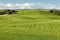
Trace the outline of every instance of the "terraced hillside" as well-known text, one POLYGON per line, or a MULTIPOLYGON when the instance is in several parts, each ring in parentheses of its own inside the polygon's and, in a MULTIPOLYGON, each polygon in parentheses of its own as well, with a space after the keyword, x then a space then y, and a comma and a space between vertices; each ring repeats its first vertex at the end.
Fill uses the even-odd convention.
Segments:
POLYGON ((7 14, 3 16, 0 15, 0 40, 60 40, 60 16, 58 15, 54 15, 56 14, 51 13, 48 11, 32 10, 16 10, 19 11, 15 14, 10 14, 12 15, 7 14))

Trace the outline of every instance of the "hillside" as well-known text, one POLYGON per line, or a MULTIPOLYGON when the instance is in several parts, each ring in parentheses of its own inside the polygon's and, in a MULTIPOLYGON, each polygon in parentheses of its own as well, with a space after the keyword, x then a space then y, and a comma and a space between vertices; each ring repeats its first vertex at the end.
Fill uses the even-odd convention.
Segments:
POLYGON ((19 11, 15 14, 7 14, 4 16, 0 16, 0 40, 60 40, 60 16, 58 15, 54 15, 56 14, 51 13, 48 11, 32 10, 16 10, 19 11))

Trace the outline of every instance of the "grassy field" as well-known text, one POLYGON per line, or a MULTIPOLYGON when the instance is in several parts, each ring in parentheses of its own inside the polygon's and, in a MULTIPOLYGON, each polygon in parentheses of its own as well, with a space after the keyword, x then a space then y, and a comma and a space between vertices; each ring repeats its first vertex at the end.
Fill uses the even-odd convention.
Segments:
POLYGON ((16 10, 19 11, 15 14, 12 14, 8 15, 10 14, 3 15, 1 16, 0 14, 0 40, 60 40, 60 16, 58 15, 54 15, 56 14, 51 13, 48 11, 32 10, 16 10))

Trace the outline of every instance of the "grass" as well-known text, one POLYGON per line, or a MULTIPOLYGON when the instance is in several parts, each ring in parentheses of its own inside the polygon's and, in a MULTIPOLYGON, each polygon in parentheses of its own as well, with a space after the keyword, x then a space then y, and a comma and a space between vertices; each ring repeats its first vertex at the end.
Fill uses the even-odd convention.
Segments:
POLYGON ((0 16, 0 40, 60 40, 60 16, 54 14, 47 11, 33 10, 18 10, 17 14, 12 14, 10 15, 8 14, 4 16, 0 16))

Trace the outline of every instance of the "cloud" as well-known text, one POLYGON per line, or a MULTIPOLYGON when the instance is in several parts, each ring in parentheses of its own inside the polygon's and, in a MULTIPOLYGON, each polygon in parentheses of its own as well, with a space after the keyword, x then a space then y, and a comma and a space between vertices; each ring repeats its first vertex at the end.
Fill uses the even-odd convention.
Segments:
POLYGON ((22 4, 20 8, 21 9, 31 9, 32 7, 31 8, 32 5, 28 3, 24 3, 26 4, 22 4))
POLYGON ((60 9, 60 7, 57 6, 53 4, 49 4, 41 3, 26 3, 20 4, 18 3, 14 4, 8 3, 6 4, 0 3, 0 9, 60 9))
POLYGON ((12 7, 12 4, 6 4, 6 7, 12 7))

